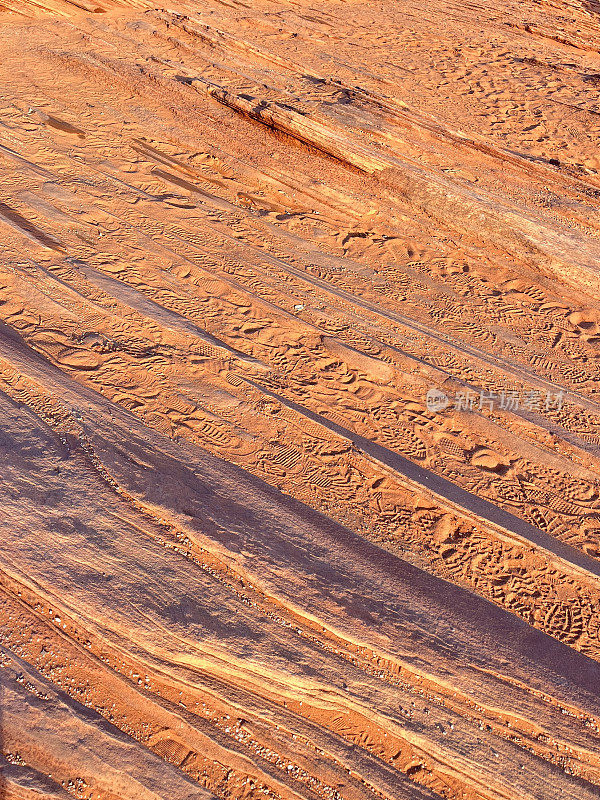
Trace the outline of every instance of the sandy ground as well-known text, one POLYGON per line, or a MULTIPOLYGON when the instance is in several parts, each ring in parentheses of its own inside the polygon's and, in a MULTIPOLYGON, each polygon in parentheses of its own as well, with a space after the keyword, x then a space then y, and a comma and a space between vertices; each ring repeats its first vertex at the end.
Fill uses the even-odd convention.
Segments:
POLYGON ((534 800, 598 798, 600 781, 600 6, 581 0, 471 3, 337 0, 205 0, 160 6, 141 0, 119 5, 103 0, 1 0, 0 34, 0 797, 13 800, 77 797, 92 800, 534 800), (446 394, 448 405, 432 406, 431 391, 446 394))

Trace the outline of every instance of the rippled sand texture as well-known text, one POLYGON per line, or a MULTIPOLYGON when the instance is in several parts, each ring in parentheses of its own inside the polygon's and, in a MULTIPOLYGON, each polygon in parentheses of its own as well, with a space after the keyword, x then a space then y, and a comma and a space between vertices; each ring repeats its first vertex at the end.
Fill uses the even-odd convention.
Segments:
POLYGON ((600 6, 587 2, 368 0, 207 0, 155 6, 142 0, 118 6, 103 0, 2 0, 0 132, 0 730, 2 798, 313 800, 593 800, 600 788, 600 6), (429 411, 425 399, 428 389, 519 396, 521 403, 429 411), (564 402, 524 404, 523 399, 561 394, 564 402))

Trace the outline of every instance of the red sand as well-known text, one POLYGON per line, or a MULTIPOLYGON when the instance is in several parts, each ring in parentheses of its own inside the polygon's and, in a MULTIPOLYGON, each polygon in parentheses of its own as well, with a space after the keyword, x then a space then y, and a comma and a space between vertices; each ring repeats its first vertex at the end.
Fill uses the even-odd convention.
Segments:
POLYGON ((142 1, 117 6, 104 0, 6 0, 1 8, 0 219, 0 797, 23 800, 70 797, 107 800, 210 798, 249 800, 543 800, 598 798, 600 775, 600 19, 597 2, 421 3, 209 0, 159 8, 142 1), (430 389, 448 395, 446 408, 426 403, 430 389))

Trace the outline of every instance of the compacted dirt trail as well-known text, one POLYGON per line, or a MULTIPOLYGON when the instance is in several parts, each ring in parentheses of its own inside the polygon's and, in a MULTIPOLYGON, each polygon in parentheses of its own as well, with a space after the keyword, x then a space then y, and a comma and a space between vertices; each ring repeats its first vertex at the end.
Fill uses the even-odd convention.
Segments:
POLYGON ((159 5, 143 0, 1 0, 0 22, 0 798, 315 800, 593 800, 600 788, 600 8, 583 0, 472 3, 336 0, 210 0, 159 5))

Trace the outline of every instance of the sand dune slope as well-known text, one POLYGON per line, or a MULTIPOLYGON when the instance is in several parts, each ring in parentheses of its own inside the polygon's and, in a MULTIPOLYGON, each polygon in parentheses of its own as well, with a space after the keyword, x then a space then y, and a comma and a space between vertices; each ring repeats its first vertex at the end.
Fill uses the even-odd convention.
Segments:
POLYGON ((142 0, 2 0, 0 7, 0 526, 0 797, 23 800, 73 797, 92 800, 265 800, 593 800, 600 791, 600 12, 596 2, 556 0, 497 3, 225 0, 158 5, 142 0))

